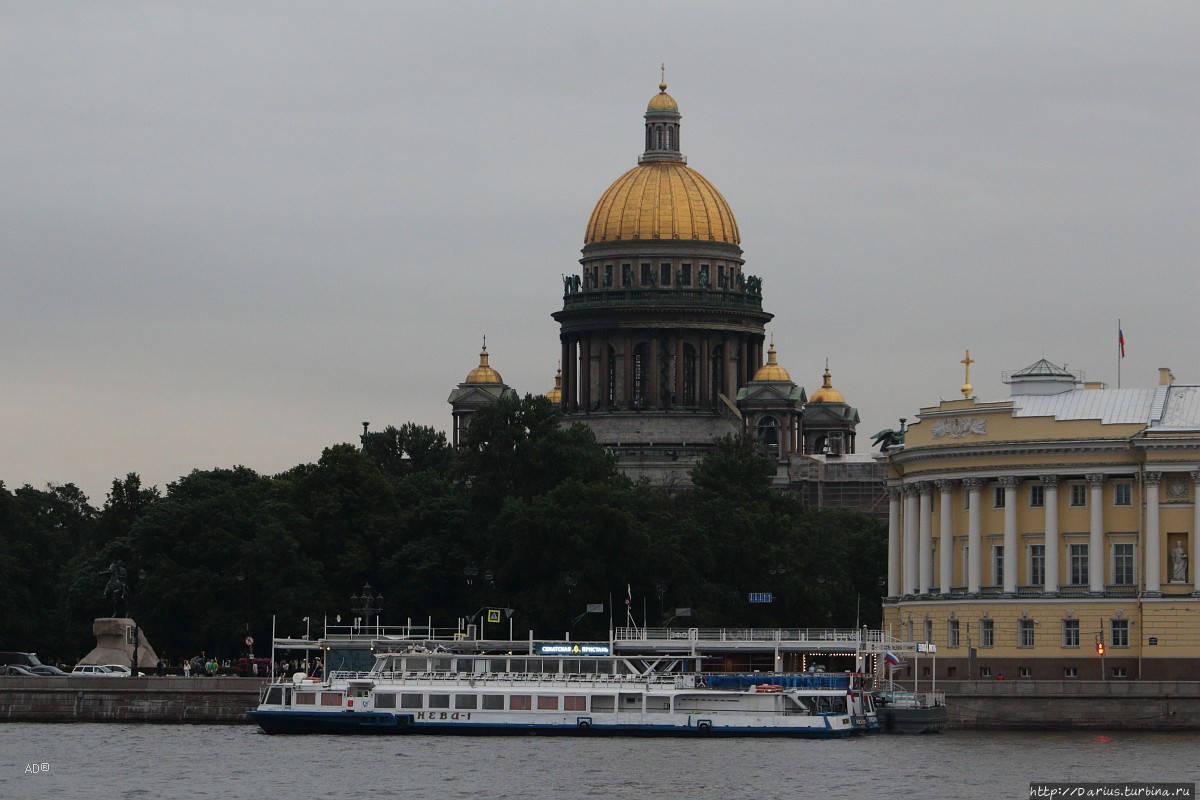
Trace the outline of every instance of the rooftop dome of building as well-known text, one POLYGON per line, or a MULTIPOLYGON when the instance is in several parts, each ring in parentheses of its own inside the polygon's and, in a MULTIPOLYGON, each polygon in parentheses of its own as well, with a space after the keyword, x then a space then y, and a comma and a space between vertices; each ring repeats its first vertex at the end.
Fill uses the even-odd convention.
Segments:
POLYGON ((545 394, 546 398, 553 404, 557 405, 561 404, 562 390, 562 371, 560 366, 556 373, 554 388, 545 394))
POLYGON ((592 212, 585 234, 585 244, 610 241, 637 240, 690 240, 713 241, 739 245, 740 236, 733 212, 719 191, 699 173, 679 162, 663 161, 638 165, 617 179, 604 193, 592 212))
POLYGON ((470 372, 463 383, 470 384, 502 384, 503 380, 499 373, 488 364, 489 357, 486 346, 486 337, 484 337, 483 347, 480 353, 480 364, 470 372))
POLYGON ((729 205, 717 189, 699 173, 688 167, 679 147, 680 130, 678 108, 674 99, 666 93, 666 83, 659 83, 660 92, 651 99, 645 114, 645 149, 637 166, 623 174, 602 194, 589 219, 585 233, 585 245, 604 242, 648 240, 689 240, 740 245, 740 236, 735 217, 729 205))
POLYGON ((652 97, 646 110, 651 112, 658 111, 667 111, 678 112, 678 106, 676 102, 670 95, 666 93, 666 82, 660 82, 659 87, 659 93, 652 97))
POLYGON ((753 379, 755 381, 791 381, 790 377, 787 371, 777 363, 777 353, 772 341, 768 350, 768 358, 767 363, 761 366, 756 372, 753 379))
POLYGON ((823 377, 823 384, 821 388, 817 390, 809 400, 809 403, 846 403, 845 399, 841 392, 832 387, 831 380, 831 374, 827 363, 823 377))

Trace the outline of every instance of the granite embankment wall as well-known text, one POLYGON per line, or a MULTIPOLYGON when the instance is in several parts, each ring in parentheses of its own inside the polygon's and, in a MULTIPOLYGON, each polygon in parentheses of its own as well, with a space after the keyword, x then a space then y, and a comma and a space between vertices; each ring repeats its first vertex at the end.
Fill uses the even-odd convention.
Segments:
POLYGON ((0 676, 0 721, 75 722, 126 722, 245 723, 245 711, 257 705, 264 680, 259 678, 220 677, 216 678, 129 677, 125 678, 79 677, 24 678, 0 676))
MULTIPOLYGON (((1032 730, 1063 729, 1088 730, 1200 730, 1200 682, 1011 681, 939 682, 938 691, 945 691, 951 729, 1032 730)), ((246 710, 256 706, 264 680, 255 678, 94 678, 86 677, 29 678, 0 677, 0 721, 85 722, 175 722, 244 724, 246 710)))
POLYGON ((1009 730, 1200 730, 1200 682, 1114 681, 1032 681, 1031 680, 939 682, 937 689, 945 692, 950 728, 1009 730))

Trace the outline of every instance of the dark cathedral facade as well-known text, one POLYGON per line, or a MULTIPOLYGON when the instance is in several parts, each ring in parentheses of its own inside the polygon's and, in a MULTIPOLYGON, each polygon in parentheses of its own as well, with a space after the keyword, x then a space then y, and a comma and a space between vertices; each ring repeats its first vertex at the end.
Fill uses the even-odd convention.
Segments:
MULTIPOLYGON (((822 385, 810 398, 781 365, 764 329, 774 315, 764 310, 763 280, 746 271, 736 218, 722 194, 688 163, 681 150, 681 113, 662 82, 644 114, 644 149, 636 165, 619 177, 602 194, 587 223, 579 273, 563 277, 563 307, 552 315, 560 326, 561 366, 549 398, 561 405, 565 424, 583 423, 592 429, 598 442, 616 454, 623 473, 659 484, 687 484, 689 469, 724 435, 750 431, 777 464, 776 487, 799 493, 808 506, 853 508, 886 519, 887 504, 882 502, 885 466, 871 455, 856 453, 857 412, 833 386, 827 364, 822 385)), ((450 395, 457 446, 475 408, 513 391, 489 364, 486 342, 478 365, 450 395)))

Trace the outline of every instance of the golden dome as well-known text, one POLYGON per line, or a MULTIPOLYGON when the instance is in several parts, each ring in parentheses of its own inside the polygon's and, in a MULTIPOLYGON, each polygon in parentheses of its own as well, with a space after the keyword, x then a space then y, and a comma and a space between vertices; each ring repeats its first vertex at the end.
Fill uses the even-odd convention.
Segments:
POLYGON ((768 361, 757 370, 753 378, 754 381, 791 381, 790 377, 787 371, 776 362, 777 355, 772 341, 768 351, 768 361))
POLYGON ((546 398, 552 403, 556 405, 561 404, 562 388, 562 371, 560 366, 556 373, 555 380, 555 384, 553 389, 546 393, 546 398))
POLYGON ((831 382, 831 376, 827 362, 824 374, 823 386, 815 392, 809 400, 809 403, 845 403, 845 399, 841 392, 832 387, 831 382))
POLYGON ((482 349, 480 353, 480 361, 479 365, 471 371, 465 379, 464 383, 469 384, 499 384, 503 383, 503 379, 497 371, 489 366, 488 359, 489 358, 486 346, 486 337, 484 337, 482 349))
POLYGON ((618 178, 604 193, 592 212, 585 233, 585 244, 627 240, 650 240, 654 239, 716 241, 736 245, 740 244, 740 236, 733 212, 719 191, 696 171, 677 161, 660 161, 638 165, 618 178))
POLYGON ((670 95, 666 93, 666 82, 659 84, 660 92, 651 99, 647 107, 647 112, 664 111, 678 112, 678 107, 676 102, 670 95))

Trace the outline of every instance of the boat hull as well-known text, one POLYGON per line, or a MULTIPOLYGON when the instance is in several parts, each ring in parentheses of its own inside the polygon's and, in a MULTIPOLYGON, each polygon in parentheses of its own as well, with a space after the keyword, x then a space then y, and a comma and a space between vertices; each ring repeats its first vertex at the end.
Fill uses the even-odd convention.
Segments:
POLYGON ((607 736, 715 738, 720 737, 758 737, 823 739, 846 738, 857 731, 848 728, 720 725, 705 720, 685 724, 604 724, 582 719, 575 724, 501 723, 474 722, 468 724, 419 721, 411 714, 395 714, 384 712, 312 712, 253 710, 246 715, 266 734, 339 734, 372 735, 424 734, 445 735, 488 735, 607 736))

